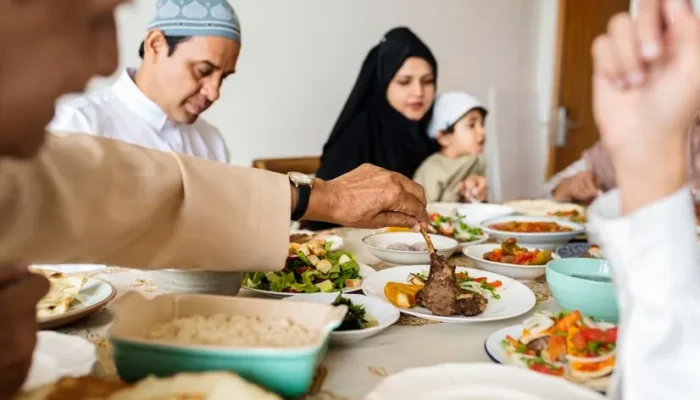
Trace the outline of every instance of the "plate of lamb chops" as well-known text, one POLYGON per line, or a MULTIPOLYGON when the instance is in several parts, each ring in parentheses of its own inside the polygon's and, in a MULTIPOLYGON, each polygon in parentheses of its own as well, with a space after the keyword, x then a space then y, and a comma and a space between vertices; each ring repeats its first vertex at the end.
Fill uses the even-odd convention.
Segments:
POLYGON ((403 313, 430 320, 460 323, 491 321, 511 318, 527 313, 536 305, 535 294, 525 285, 513 279, 494 273, 468 268, 456 267, 448 263, 442 256, 437 253, 428 235, 423 232, 431 257, 431 265, 420 265, 393 267, 377 272, 364 280, 362 287, 365 294, 393 304, 403 313))

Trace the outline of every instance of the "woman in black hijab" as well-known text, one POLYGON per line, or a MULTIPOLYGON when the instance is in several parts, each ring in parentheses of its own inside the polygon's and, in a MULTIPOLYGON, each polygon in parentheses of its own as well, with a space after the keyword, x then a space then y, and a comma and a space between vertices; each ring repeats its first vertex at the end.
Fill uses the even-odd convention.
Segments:
POLYGON ((435 81, 437 77, 437 63, 430 49, 408 28, 400 27, 387 32, 381 42, 368 53, 354 87, 324 147, 317 176, 322 179, 333 179, 365 163, 370 163, 412 178, 415 171, 424 160, 438 149, 437 144, 427 136, 427 127, 435 94, 435 81))

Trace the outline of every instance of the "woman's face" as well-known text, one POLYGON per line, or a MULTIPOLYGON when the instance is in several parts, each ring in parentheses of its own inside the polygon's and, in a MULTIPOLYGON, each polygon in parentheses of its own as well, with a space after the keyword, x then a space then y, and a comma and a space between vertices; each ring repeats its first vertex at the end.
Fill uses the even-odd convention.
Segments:
POLYGON ((417 57, 411 57, 406 59, 389 84, 386 95, 390 105, 408 119, 414 121, 421 120, 425 115, 433 103, 435 95, 435 79, 433 70, 430 64, 424 59, 417 57))

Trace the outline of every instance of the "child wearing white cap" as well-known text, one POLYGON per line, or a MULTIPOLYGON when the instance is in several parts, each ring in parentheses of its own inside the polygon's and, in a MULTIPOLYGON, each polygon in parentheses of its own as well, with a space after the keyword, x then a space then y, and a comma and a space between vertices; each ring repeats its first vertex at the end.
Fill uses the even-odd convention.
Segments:
POLYGON ((425 188, 428 202, 484 201, 488 193, 487 181, 485 177, 486 161, 483 155, 485 140, 485 118, 488 112, 477 99, 463 92, 449 92, 440 95, 435 102, 432 119, 428 128, 429 136, 436 139, 441 147, 440 151, 432 155, 423 162, 414 176, 414 180, 425 188))

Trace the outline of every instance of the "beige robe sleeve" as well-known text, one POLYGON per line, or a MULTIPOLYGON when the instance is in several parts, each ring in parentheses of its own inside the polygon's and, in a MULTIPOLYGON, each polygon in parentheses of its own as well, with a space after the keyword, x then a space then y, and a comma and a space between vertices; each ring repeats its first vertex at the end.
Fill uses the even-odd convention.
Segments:
POLYGON ((283 266, 287 251, 290 222, 290 185, 286 176, 255 169, 229 166, 221 163, 147 149, 104 138, 79 135, 60 137, 49 135, 46 145, 36 158, 28 161, 5 159, 0 160, 0 262, 21 261, 33 263, 93 263, 140 268, 199 268, 213 270, 278 270, 283 266))

